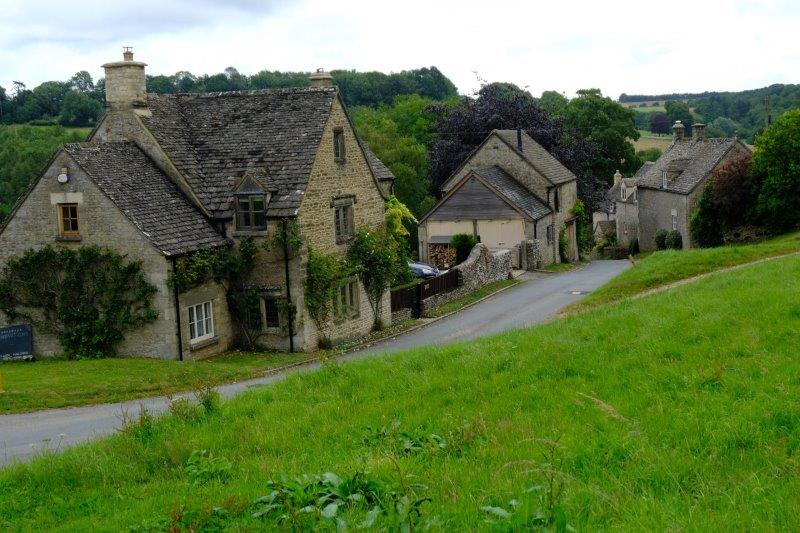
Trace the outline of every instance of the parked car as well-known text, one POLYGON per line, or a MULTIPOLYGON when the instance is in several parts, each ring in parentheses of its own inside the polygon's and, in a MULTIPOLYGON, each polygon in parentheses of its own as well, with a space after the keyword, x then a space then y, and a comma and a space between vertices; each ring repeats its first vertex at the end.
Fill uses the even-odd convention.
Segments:
POLYGON ((415 277, 426 278, 424 279, 431 278, 441 275, 440 271, 435 267, 424 263, 418 262, 408 261, 408 265, 415 277))

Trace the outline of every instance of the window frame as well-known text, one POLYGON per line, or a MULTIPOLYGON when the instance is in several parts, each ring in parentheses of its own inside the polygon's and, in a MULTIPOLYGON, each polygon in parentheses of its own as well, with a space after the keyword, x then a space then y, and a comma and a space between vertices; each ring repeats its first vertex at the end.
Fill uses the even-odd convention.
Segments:
POLYGON ((672 224, 672 230, 677 230, 678 228, 678 219, 677 214, 671 214, 672 224))
POLYGON ((353 319, 360 317, 360 289, 357 278, 347 278, 340 283, 335 300, 336 315, 340 320, 353 319))
POLYGON ((280 297, 273 295, 266 295, 261 298, 261 303, 263 310, 263 319, 262 323, 266 331, 273 331, 280 328, 280 312, 279 303, 280 297), (270 320, 270 305, 268 302, 274 303, 274 309, 275 313, 274 318, 275 319, 272 324, 270 320))
POLYGON ((193 345, 215 338, 215 329, 213 300, 210 300, 187 306, 187 316, 189 324, 189 336, 190 344, 193 345), (204 333, 198 334, 200 328, 204 333), (201 311, 202 317, 198 314, 198 310, 201 311))
POLYGON ((554 240, 554 226, 555 225, 551 224, 546 227, 546 237, 547 245, 549 245, 553 244, 554 240))
POLYGON ((352 199, 333 201, 333 220, 336 242, 339 244, 348 242, 355 236, 354 207, 355 202, 352 199))
POLYGON ((333 150, 334 158, 335 162, 340 163, 344 163, 346 160, 346 148, 344 134, 344 129, 341 127, 336 127, 333 131, 333 150))
POLYGON ((265 231, 267 228, 266 209, 268 201, 267 195, 262 193, 241 193, 235 195, 236 227, 237 230, 252 231, 265 231), (253 209, 253 198, 260 198, 262 204, 261 209, 257 211, 253 209), (242 223, 242 219, 245 214, 249 216, 251 224, 246 226, 242 223), (241 206, 243 200, 248 201, 248 210, 243 212, 241 206), (255 225, 255 217, 260 214, 263 225, 255 225))
POLYGON ((662 170, 661 176, 662 178, 662 188, 666 189, 667 187, 668 177, 667 172, 666 170, 662 170))
POLYGON ((57 212, 59 236, 70 238, 80 237, 80 220, 78 203, 59 203, 57 206, 57 212), (65 219, 64 214, 64 209, 74 208, 76 216, 65 219), (65 220, 75 221, 74 222, 76 229, 66 229, 65 224, 65 220))

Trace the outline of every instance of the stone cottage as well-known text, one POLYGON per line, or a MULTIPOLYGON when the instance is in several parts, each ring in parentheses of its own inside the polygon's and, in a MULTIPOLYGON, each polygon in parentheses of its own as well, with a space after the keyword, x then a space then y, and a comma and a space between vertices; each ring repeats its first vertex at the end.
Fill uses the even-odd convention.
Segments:
POLYGON ((577 259, 576 219, 571 211, 577 200, 577 177, 525 132, 517 130, 493 130, 442 186, 443 198, 419 220, 419 255, 421 260, 445 267, 453 254, 448 254, 450 239, 455 234, 465 233, 474 235, 491 250, 509 249, 514 251, 515 265, 523 263, 520 252, 525 241, 530 241, 539 249, 541 265, 577 259), (559 235, 563 230, 568 240, 568 257, 561 257, 559 251, 559 235))
MULTIPOLYGON (((179 294, 166 283, 177 259, 195 251, 222 246, 234 246, 246 236, 261 244, 289 225, 299 231, 304 246, 286 258, 280 249, 261 252, 249 286, 258 290, 259 303, 247 320, 259 332, 258 343, 271 349, 315 349, 319 335, 303 304, 303 287, 308 245, 327 253, 344 253, 357 227, 383 224, 384 202, 392 189, 393 175, 358 139, 340 94, 325 71, 312 74, 310 87, 248 92, 160 95, 145 93, 145 63, 135 61, 127 48, 122 61, 105 64, 107 112, 85 143, 64 145, 14 208, 0 230, 0 263, 29 249, 49 244, 61 247, 96 245, 112 248, 142 263, 148 279, 158 290, 154 300, 158 320, 128 334, 118 348, 120 354, 176 359, 199 359, 229 350, 240 331, 229 313, 224 288, 213 281, 179 294), (296 314, 284 312, 288 301, 296 305, 296 314)), ((332 340, 361 336, 371 330, 374 315, 360 283, 355 278, 342 281, 334 317, 324 333, 332 340)), ((60 347, 53 336, 34 331, 34 351, 43 355, 59 353, 60 347)), ((382 319, 390 320, 388 291, 382 303, 382 319)))
MULTIPOLYGON (((635 188, 636 208, 631 207, 631 218, 634 211, 638 213, 638 233, 641 250, 655 250, 655 235, 660 230, 676 230, 681 233, 684 248, 693 247, 689 227, 689 220, 695 210, 704 185, 716 168, 751 150, 737 138, 705 138, 705 124, 694 124, 692 138, 684 137, 684 127, 678 120, 673 127, 673 142, 657 161, 642 167, 635 177, 635 188)), ((617 211, 617 229, 620 229, 620 213, 617 211)))

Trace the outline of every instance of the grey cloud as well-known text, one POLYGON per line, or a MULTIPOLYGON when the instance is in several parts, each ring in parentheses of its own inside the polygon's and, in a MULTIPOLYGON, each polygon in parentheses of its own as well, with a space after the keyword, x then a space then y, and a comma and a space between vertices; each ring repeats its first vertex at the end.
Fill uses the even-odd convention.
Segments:
POLYGON ((113 1, 90 0, 76 3, 48 0, 43 2, 37 2, 37 9, 30 9, 22 4, 19 9, 7 12, 0 23, 0 45, 9 50, 42 43, 59 43, 79 49, 122 39, 137 39, 158 34, 213 26, 251 17, 272 14, 292 3, 286 0, 235 0, 222 2, 211 0, 143 0, 133 3, 113 1))

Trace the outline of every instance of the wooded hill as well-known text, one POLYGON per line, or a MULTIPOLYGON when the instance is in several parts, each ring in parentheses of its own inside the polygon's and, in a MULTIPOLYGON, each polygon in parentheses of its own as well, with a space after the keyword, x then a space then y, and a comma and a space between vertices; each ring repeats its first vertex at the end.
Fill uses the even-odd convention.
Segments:
POLYGON ((717 131, 731 137, 737 133, 743 138, 750 142, 764 129, 766 122, 766 110, 765 99, 769 97, 770 114, 773 121, 786 112, 800 106, 800 84, 774 84, 763 88, 734 92, 679 93, 655 95, 635 95, 621 94, 618 101, 624 104, 675 101, 686 101, 696 115, 696 121, 703 120, 717 131))

